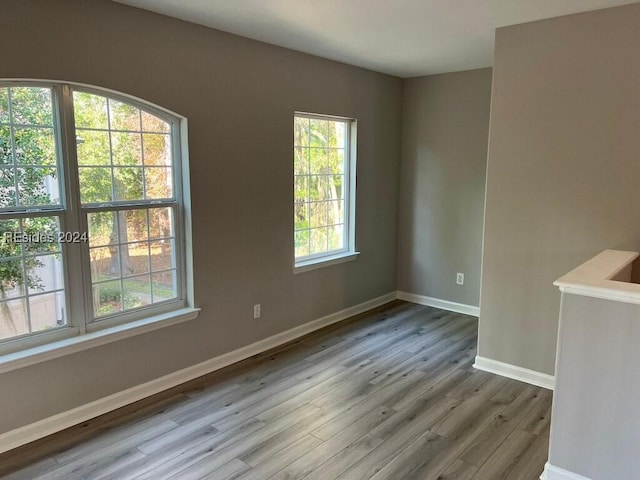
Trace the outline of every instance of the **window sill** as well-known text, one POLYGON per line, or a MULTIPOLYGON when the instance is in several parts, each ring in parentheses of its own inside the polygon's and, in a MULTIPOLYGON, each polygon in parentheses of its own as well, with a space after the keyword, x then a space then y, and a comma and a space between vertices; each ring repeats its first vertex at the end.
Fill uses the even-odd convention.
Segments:
POLYGON ((138 335, 174 325, 197 318, 200 308, 184 308, 178 310, 89 333, 79 335, 39 346, 0 356, 0 374, 89 349, 138 335))
POLYGON ((294 274, 304 273, 308 271, 354 260, 358 258, 361 252, 345 252, 339 254, 305 261, 296 263, 293 269, 294 274))

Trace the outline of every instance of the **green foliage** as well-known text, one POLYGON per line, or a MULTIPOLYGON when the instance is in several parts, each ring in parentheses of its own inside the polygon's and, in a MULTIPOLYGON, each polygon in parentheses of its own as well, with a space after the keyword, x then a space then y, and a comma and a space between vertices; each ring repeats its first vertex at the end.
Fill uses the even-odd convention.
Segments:
POLYGON ((120 302, 122 295, 121 289, 119 283, 114 285, 108 284, 99 287, 99 297, 100 303, 120 302))
POLYGON ((143 302, 133 293, 128 288, 130 285, 125 286, 124 296, 119 282, 106 282, 95 287, 98 291, 98 308, 96 313, 100 316, 119 311, 123 308, 135 308, 143 305, 143 302))

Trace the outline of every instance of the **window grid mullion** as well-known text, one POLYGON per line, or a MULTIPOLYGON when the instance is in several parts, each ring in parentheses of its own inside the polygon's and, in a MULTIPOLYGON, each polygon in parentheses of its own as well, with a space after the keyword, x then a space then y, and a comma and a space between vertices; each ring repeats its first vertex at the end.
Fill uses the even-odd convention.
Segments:
POLYGON ((113 137, 111 127, 111 110, 110 99, 106 97, 107 119, 107 123, 109 139, 109 157, 110 161, 111 183, 111 200, 116 202, 116 187, 114 167, 113 150, 113 137))
MULTIPOLYGON (((307 179, 307 202, 306 206, 308 219, 308 223, 310 226, 310 220, 311 212, 310 208, 311 192, 311 151, 310 147, 311 143, 311 132, 310 125, 311 119, 307 117, 307 144, 306 149, 308 166, 307 171, 308 174, 307 179)), ((311 232, 309 229, 308 233, 307 244, 307 251, 309 255, 311 251, 311 232)))
POLYGON ((118 211, 142 209, 164 208, 177 206, 178 202, 173 199, 169 199, 165 200, 143 200, 135 202, 109 203, 86 204, 82 206, 82 209, 88 213, 92 213, 104 211, 118 211))
MULTIPOLYGON (((59 112, 59 118, 63 175, 65 180, 64 185, 66 214, 61 225, 62 231, 73 232, 87 232, 86 223, 81 206, 77 149, 72 90, 69 85, 62 85, 57 87, 57 101, 59 112)), ((90 272, 88 262, 88 241, 79 243, 63 243, 62 248, 65 259, 64 265, 68 323, 79 328, 81 334, 86 332, 86 319, 91 318, 92 310, 90 280, 90 272), (74 291, 71 295, 71 278, 74 279, 74 291)))
MULTIPOLYGON (((25 250, 23 245, 22 248, 22 258, 21 263, 23 279, 23 284, 24 294, 23 299, 25 303, 25 312, 28 324, 29 333, 33 333, 33 329, 31 316, 30 311, 29 291, 28 282, 28 272, 26 266, 26 262, 24 256, 25 250)), ((21 235, 24 235, 24 230, 23 221, 24 220, 20 219, 19 224, 19 230, 21 235)))
MULTIPOLYGON (((151 237, 151 230, 150 226, 151 226, 150 212, 147 210, 146 219, 147 239, 148 243, 147 246, 148 250, 149 272, 149 280, 150 288, 151 302, 153 305, 154 297, 154 291, 153 280, 151 254, 152 256, 151 245, 152 242, 151 237)), ((175 234, 175 227, 174 225, 174 236, 175 234)), ((143 158, 143 165, 144 163, 144 156, 143 158)))
MULTIPOLYGON (((10 125, 9 132, 11 144, 12 160, 12 168, 14 177, 15 199, 15 206, 17 207, 20 205, 19 200, 19 192, 18 177, 16 165, 16 148, 15 141, 14 126, 10 125)), ((10 124, 13 123, 12 88, 7 88, 8 93, 7 97, 9 120, 10 124)))
POLYGON ((144 147, 144 136, 142 133, 143 128, 142 125, 142 111, 139 115, 139 120, 140 132, 136 132, 140 138, 140 156, 142 172, 142 198, 145 199, 147 198, 146 179, 146 169, 144 147))

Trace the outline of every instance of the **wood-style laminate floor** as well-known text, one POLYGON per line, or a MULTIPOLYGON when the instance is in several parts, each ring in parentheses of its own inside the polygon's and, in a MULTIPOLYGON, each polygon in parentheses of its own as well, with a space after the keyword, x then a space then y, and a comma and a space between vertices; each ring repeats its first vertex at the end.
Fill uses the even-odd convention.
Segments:
MULTIPOLYGON (((61 436, 65 447, 76 439, 77 445, 55 451, 56 435, 37 446, 49 455, 3 478, 9 479, 50 480, 144 479, 333 480, 371 479, 378 480, 538 480, 547 457, 551 391, 472 369, 478 332, 476 318, 406 303, 397 303, 388 308, 311 335, 267 355, 258 356, 216 377, 202 390, 181 391, 136 410, 125 423, 106 418, 79 427, 61 436)), ((12 456, 0 456, 0 468, 10 466, 12 456)))

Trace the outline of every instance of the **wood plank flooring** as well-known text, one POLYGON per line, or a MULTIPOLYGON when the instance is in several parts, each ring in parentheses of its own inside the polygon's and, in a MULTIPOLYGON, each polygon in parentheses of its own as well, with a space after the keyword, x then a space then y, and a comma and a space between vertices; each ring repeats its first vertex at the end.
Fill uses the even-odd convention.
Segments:
POLYGON ((121 414, 108 415, 0 457, 0 475, 9 480, 97 479, 274 480, 408 480, 538 480, 547 458, 551 391, 472 369, 477 337, 476 318, 397 301, 383 309, 315 333, 204 379, 196 390, 193 382, 121 414))

